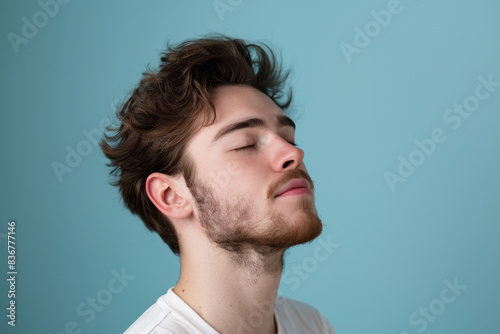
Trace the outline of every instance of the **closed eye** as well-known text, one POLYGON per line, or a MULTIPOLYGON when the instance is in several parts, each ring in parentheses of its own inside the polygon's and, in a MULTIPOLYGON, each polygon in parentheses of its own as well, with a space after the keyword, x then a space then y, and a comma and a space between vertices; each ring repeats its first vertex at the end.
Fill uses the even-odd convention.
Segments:
POLYGON ((253 145, 250 145, 243 147, 235 149, 235 151, 239 151, 247 149, 255 148, 255 144, 251 144, 253 145))
MULTIPOLYGON (((254 149, 256 145, 254 144, 250 144, 252 145, 249 145, 235 149, 233 150, 236 151, 240 151, 248 149, 254 149)), ((298 147, 298 144, 291 142, 287 142, 290 144, 296 147, 298 147)))

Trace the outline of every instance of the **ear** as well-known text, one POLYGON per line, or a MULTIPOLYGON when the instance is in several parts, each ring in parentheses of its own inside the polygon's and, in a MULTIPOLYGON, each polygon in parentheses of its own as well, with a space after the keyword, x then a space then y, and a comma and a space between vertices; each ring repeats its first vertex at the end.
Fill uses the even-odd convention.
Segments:
POLYGON ((189 216, 193 210, 188 198, 182 194, 185 186, 182 185, 180 181, 180 176, 174 177, 160 173, 153 173, 146 179, 146 191, 149 198, 158 209, 164 214, 169 217, 177 219, 183 219, 189 216))

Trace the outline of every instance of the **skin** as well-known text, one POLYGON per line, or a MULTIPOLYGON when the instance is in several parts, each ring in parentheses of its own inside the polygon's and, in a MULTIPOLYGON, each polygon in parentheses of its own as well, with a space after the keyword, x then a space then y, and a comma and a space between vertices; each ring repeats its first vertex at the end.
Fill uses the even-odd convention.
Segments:
POLYGON ((291 125, 278 125, 277 116, 284 115, 283 111, 267 96, 254 88, 244 85, 227 85, 216 88, 213 98, 217 116, 215 123, 201 128, 189 142, 186 151, 196 168, 196 182, 192 188, 188 188, 182 175, 171 176, 158 173, 151 174, 147 180, 146 189, 149 197, 158 209, 172 221, 179 239, 180 246, 181 276, 173 291, 219 333, 254 333, 269 334, 278 333, 273 313, 283 265, 283 254, 288 247, 309 241, 320 235, 322 225, 314 205, 314 187, 303 161, 305 152, 294 145, 295 130, 291 125), (218 131, 226 125, 249 118, 259 118, 265 121, 264 127, 254 127, 237 130, 212 142, 218 131), (275 197, 276 191, 289 181, 297 178, 304 178, 309 184, 310 192, 291 196, 275 197))

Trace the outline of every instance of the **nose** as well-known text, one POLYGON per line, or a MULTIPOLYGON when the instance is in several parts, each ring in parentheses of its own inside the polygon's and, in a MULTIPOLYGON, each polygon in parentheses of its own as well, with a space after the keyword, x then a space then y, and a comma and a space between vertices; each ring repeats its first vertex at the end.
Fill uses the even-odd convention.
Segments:
POLYGON ((291 144, 279 136, 276 136, 274 148, 273 153, 273 159, 272 164, 275 171, 281 172, 286 170, 295 169, 300 166, 303 162, 304 154, 305 154, 303 150, 291 144))

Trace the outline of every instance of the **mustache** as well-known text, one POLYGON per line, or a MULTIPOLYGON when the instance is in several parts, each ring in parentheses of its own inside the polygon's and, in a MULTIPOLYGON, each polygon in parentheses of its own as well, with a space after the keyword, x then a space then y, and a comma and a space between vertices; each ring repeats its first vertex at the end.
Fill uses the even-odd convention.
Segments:
POLYGON ((309 184, 312 193, 313 191, 314 193, 314 184, 311 178, 308 173, 300 169, 295 169, 287 172, 283 177, 272 184, 270 186, 267 193, 267 198, 269 198, 273 196, 277 190, 290 181, 290 180, 298 178, 304 178, 309 184))

